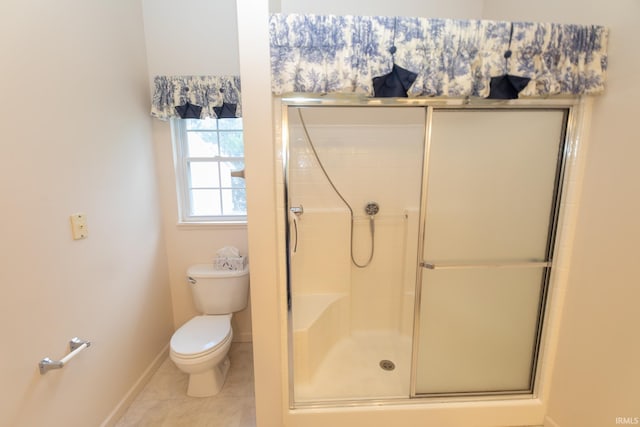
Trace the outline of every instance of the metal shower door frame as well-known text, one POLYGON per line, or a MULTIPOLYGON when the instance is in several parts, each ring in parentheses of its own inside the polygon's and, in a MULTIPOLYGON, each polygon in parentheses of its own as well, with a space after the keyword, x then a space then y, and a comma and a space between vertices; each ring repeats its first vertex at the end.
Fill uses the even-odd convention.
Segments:
POLYGON ((286 262, 287 352, 289 409, 301 409, 351 407, 366 404, 384 405, 415 404, 427 401, 457 401, 461 402, 503 399, 518 399, 535 397, 541 371, 538 366, 541 353, 544 349, 540 345, 545 335, 547 311, 543 310, 546 305, 550 286, 550 274, 554 263, 552 259, 547 263, 544 292, 542 296, 531 390, 525 393, 515 394, 510 392, 504 395, 498 393, 437 396, 417 394, 415 390, 417 363, 417 342, 420 326, 420 306, 423 270, 431 266, 425 265, 423 258, 428 178, 427 170, 429 162, 433 110, 437 108, 456 109, 566 109, 568 113, 564 135, 564 145, 558 180, 558 186, 553 217, 553 234, 551 251, 555 250, 556 237, 562 191, 566 184, 566 162, 577 146, 579 108, 582 99, 576 97, 539 99, 495 100, 461 98, 457 99, 433 98, 370 98, 359 95, 329 95, 323 96, 304 94, 288 94, 276 100, 281 106, 282 143, 280 147, 282 181, 285 206, 284 213, 286 262), (416 274, 414 304, 414 319, 410 383, 407 398, 373 399, 365 401, 359 400, 321 401, 301 404, 295 402, 293 378, 293 339, 289 253, 291 243, 287 208, 289 204, 289 151, 288 107, 309 107, 312 106, 381 107, 425 107, 425 135, 420 203, 418 249, 416 255, 416 274))

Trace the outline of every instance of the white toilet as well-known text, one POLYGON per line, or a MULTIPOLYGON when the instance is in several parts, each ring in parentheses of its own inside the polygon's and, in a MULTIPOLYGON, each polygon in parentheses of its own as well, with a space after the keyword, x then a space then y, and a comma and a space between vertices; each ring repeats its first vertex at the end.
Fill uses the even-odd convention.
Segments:
POLYGON ((215 270, 212 264, 200 264, 189 267, 187 277, 197 310, 203 314, 193 318, 179 328, 173 335, 170 342, 170 358, 180 370, 190 375, 187 396, 202 397, 215 395, 221 390, 230 366, 228 354, 233 336, 231 325, 232 313, 242 310, 247 306, 249 285, 249 267, 247 266, 241 271, 215 270))

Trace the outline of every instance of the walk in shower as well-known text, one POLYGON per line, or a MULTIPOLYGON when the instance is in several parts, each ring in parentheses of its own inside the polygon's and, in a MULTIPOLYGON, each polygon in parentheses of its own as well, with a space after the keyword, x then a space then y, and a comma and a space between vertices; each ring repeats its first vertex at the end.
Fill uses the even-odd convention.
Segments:
POLYGON ((522 396, 534 393, 553 258, 572 103, 483 103, 475 106, 433 102, 365 101, 355 102, 292 98, 283 100, 282 121, 288 279, 290 404, 297 407, 395 401, 419 398, 465 398, 483 396, 522 396))

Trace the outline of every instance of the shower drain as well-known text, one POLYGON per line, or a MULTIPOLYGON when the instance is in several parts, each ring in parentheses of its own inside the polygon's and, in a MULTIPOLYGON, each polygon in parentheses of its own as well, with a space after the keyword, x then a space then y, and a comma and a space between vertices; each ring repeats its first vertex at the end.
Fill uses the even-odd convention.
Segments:
POLYGON ((384 370, 390 371, 395 369, 395 365, 392 361, 388 360, 381 360, 379 364, 380 367, 384 370))

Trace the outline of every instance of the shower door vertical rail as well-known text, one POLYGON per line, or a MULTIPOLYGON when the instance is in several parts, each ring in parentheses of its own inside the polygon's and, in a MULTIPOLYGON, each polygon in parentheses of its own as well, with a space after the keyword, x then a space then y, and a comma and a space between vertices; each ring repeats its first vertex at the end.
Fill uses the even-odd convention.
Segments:
MULTIPOLYGON (((420 200, 418 233, 417 258, 416 262, 419 267, 423 259, 425 236, 426 210, 428 183, 428 169, 430 161, 431 136, 432 122, 434 106, 425 106, 425 138, 424 142, 422 180, 420 200)), ((416 373, 419 361, 418 358, 418 345, 420 337, 420 323, 422 280, 422 268, 416 268, 416 285, 414 301, 414 325, 412 337, 412 352, 411 371, 409 388, 409 393, 410 397, 416 397, 416 373)))
POLYGON ((561 185, 568 109, 512 109, 435 109, 429 114, 422 199, 419 257, 416 314, 414 337, 412 396, 437 396, 519 394, 532 392, 544 305, 549 275, 561 185))

